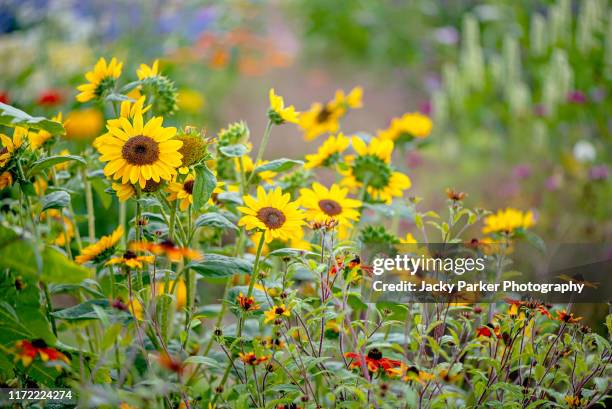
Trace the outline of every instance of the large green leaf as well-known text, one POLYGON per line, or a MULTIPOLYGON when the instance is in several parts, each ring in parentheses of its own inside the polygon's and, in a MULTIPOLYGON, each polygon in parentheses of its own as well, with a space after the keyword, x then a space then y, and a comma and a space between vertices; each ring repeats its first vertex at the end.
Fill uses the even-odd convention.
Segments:
POLYGON ((203 214, 196 219, 195 224, 196 227, 211 227, 220 229, 235 230, 239 229, 230 221, 226 217, 219 213, 207 213, 203 214))
POLYGON ((230 157, 241 157, 248 153, 248 149, 246 145, 242 144, 236 144, 234 145, 224 146, 219 148, 219 149, 225 156, 230 157))
POLYGON ((43 117, 34 117, 12 106, 0 102, 0 125, 4 125, 12 127, 19 126, 47 131, 52 134, 56 135, 65 133, 63 125, 59 122, 53 121, 43 117))
POLYGON ((204 165, 200 165, 195 167, 196 174, 193 189, 193 206, 195 210, 200 209, 210 198, 214 189, 215 189, 217 182, 215 175, 204 165))
POLYGON ((269 162, 263 165, 258 166, 254 171, 256 173, 260 173, 265 171, 269 171, 280 172, 286 171, 296 166, 303 166, 304 162, 299 160, 294 160, 285 158, 281 158, 269 162))
POLYGON ((99 316, 94 307, 97 306, 104 308, 109 308, 109 301, 105 299, 96 299, 94 300, 89 300, 77 305, 53 312, 53 316, 57 318, 69 321, 94 320, 99 319, 99 316))
POLYGON ((36 262, 37 256, 35 249, 36 244, 31 240, 27 239, 8 227, 0 226, 0 267, 11 269, 21 274, 37 278, 45 282, 52 283, 78 283, 90 276, 90 271, 67 258, 64 254, 54 247, 46 246, 40 253, 42 271, 39 272, 38 263, 36 262))
POLYGON ((222 278, 231 276, 235 274, 251 274, 253 268, 253 264, 247 260, 216 254, 206 254, 201 261, 191 263, 186 267, 193 269, 203 277, 212 278, 222 278))
POLYGON ((33 163, 28 172, 28 177, 31 177, 44 170, 61 163, 69 161, 77 161, 84 165, 87 163, 82 157, 74 155, 64 155, 62 156, 51 156, 44 158, 40 159, 33 163))
POLYGON ((42 211, 50 209, 59 209, 69 207, 70 203, 70 195, 66 191, 60 190, 48 194, 43 197, 41 201, 42 203, 42 211))

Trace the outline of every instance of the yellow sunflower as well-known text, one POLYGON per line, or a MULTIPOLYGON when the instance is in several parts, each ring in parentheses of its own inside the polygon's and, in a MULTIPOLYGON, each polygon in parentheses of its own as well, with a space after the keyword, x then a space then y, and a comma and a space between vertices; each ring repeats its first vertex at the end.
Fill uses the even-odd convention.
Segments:
POLYGON ((164 120, 160 117, 154 117, 145 124, 141 113, 137 112, 131 121, 124 117, 119 118, 119 124, 107 123, 108 133, 99 137, 96 146, 101 155, 100 160, 104 162, 108 162, 104 169, 105 175, 116 180, 121 178, 123 183, 139 184, 144 190, 147 180, 158 182, 162 179, 170 181, 177 172, 176 170, 181 164, 182 155, 178 152, 184 142, 174 139, 176 128, 172 127, 164 128, 162 124, 164 120))
POLYGON ((306 162, 304 166, 306 170, 322 166, 329 166, 335 164, 340 158, 340 154, 346 150, 350 144, 350 139, 341 133, 336 136, 330 136, 319 148, 316 154, 309 154, 305 156, 306 162))
POLYGON ((139 80, 144 80, 144 79, 157 76, 159 72, 159 60, 155 60, 152 65, 153 66, 149 66, 145 64, 141 64, 139 68, 137 70, 137 75, 139 80))
POLYGON ((485 225, 481 231, 486 234, 488 233, 501 232, 509 234, 520 228, 527 229, 535 224, 533 213, 531 211, 523 212, 520 210, 513 208, 507 208, 504 210, 500 209, 494 214, 487 216, 484 220, 485 225))
POLYGON ((299 119, 299 113, 295 111, 295 109, 293 105, 286 107, 285 106, 283 97, 276 95, 273 87, 269 92, 270 107, 268 113, 269 119, 274 123, 278 125, 282 124, 283 122, 287 122, 298 123, 299 119))
POLYGON ((143 268, 145 263, 153 263, 155 259, 155 256, 149 255, 138 255, 132 251, 128 250, 120 257, 114 257, 105 263, 105 265, 115 265, 119 264, 134 269, 139 268, 143 268))
POLYGON ((0 190, 4 189, 13 185, 13 177, 11 173, 7 171, 5 171, 0 174, 0 190))
POLYGON ((387 129, 379 131, 378 138, 382 139, 386 139, 394 141, 408 141, 417 138, 424 138, 430 135, 433 125, 430 118, 418 112, 406 113, 402 117, 393 119, 390 125, 387 129))
POLYGON ((290 308, 284 304, 273 306, 268 310, 264 312, 265 319, 264 322, 267 323, 275 320, 278 318, 282 318, 283 316, 287 317, 291 316, 290 308))
POLYGON ((182 182, 173 182, 169 184, 168 189, 170 193, 168 196, 168 200, 173 201, 179 200, 180 202, 179 208, 180 206, 181 211, 185 211, 193 202, 193 196, 192 196, 194 184, 195 177, 193 174, 189 174, 182 182))
POLYGON ((339 127, 339 121, 346 113, 349 108, 360 108, 362 105, 362 87, 356 87, 346 96, 342 90, 337 90, 334 99, 324 104, 320 103, 316 103, 312 104, 309 110, 300 115, 299 125, 304 132, 304 138, 308 141, 313 140, 322 134, 327 133, 334 133, 338 131, 339 127))
POLYGON ((86 102, 96 98, 100 98, 109 90, 115 86, 116 80, 121 74, 123 63, 117 61, 117 59, 113 57, 108 65, 104 58, 100 58, 92 71, 87 72, 85 75, 88 83, 78 86, 77 90, 81 91, 76 97, 77 101, 82 102, 86 102))
MULTIPOLYGON (((30 149, 35 150, 39 148, 47 141, 52 137, 52 134, 45 130, 42 129, 37 132, 29 132, 28 137, 30 141, 30 149)), ((56 122, 62 123, 62 114, 61 112, 56 115, 51 119, 56 122)))
POLYGON ((314 182, 311 189, 303 188, 300 191, 300 203, 306 210, 306 217, 307 221, 325 223, 332 219, 337 221, 340 225, 349 225, 359 220, 359 214, 358 210, 362 203, 358 200, 347 198, 349 188, 342 188, 334 183, 329 189, 319 183, 314 182))
POLYGON ((344 159, 349 165, 348 169, 339 171, 344 177, 341 182, 341 185, 354 189, 360 189, 366 184, 366 192, 372 200, 387 203, 391 203, 393 197, 402 197, 404 190, 410 188, 411 184, 409 177, 400 172, 394 171, 390 164, 393 147, 393 142, 389 140, 381 140, 373 137, 368 146, 364 141, 357 137, 352 137, 352 144, 357 154, 356 156, 348 156, 344 159))
MULTIPOLYGON (((121 122, 120 118, 124 118, 131 119, 138 115, 142 115, 148 111, 152 107, 149 105, 144 107, 145 98, 143 95, 133 102, 131 101, 122 101, 120 107, 119 117, 114 119, 109 119, 107 122, 110 126, 121 127, 121 122)), ((102 144, 103 139, 97 138, 93 141, 92 145, 96 148, 102 144)), ((110 132, 106 132, 103 136, 106 136, 110 134, 110 132)))
POLYGON ((21 147, 25 140, 28 134, 27 129, 22 127, 14 127, 12 138, 0 133, 0 138, 4 147, 0 151, 0 167, 4 167, 9 161, 15 152, 21 147))
POLYGON ((298 202, 290 202, 290 194, 284 194, 279 186, 267 193, 262 186, 258 186, 257 191, 257 197, 248 196, 244 196, 244 202, 246 206, 237 207, 244 215, 240 220, 238 224, 245 227, 248 230, 259 229, 264 231, 265 238, 265 242, 269 243, 274 239, 278 239, 287 241, 293 238, 298 238, 302 233, 301 227, 304 223, 304 215, 302 211, 298 209, 298 202))
POLYGON ((117 244, 123 235, 123 227, 119 226, 114 232, 107 236, 103 236, 97 243, 91 244, 83 249, 80 255, 75 258, 75 261, 80 264, 83 264, 89 261, 98 262, 102 261, 110 256, 114 252, 116 244, 117 244))

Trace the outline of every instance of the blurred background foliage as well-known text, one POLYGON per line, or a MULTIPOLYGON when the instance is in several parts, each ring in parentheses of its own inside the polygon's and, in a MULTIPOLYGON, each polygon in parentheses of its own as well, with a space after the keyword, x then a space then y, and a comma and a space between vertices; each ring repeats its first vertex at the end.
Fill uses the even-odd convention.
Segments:
MULTIPOLYGON (((418 153, 404 155, 406 171, 413 179, 412 195, 423 196, 431 208, 442 208, 445 203, 444 189, 449 186, 469 193, 471 202, 488 207, 512 205, 536 210, 541 235, 566 241, 611 240, 612 192, 609 174, 612 151, 610 128, 612 64, 612 10, 607 0, 504 0, 368 1, 364 0, 216 1, 174 0, 108 0, 104 1, 0 0, 0 99, 34 114, 53 115, 61 110, 67 119, 68 144, 85 144, 100 133, 104 119, 114 115, 97 106, 77 104, 74 87, 99 56, 115 56, 125 62, 124 76, 135 78, 136 66, 160 58, 162 70, 177 81, 180 111, 169 121, 204 128, 212 136, 231 119, 242 118, 248 121, 254 141, 262 135, 266 108, 265 90, 272 85, 300 109, 307 109, 311 102, 328 100, 336 89, 364 85, 364 109, 344 120, 341 128, 348 133, 362 131, 373 135, 395 116, 418 110, 434 117, 434 134, 418 153)), ((304 143, 298 129, 285 129, 279 139, 292 142, 273 145, 268 154, 298 157, 315 150, 317 145, 304 143)))

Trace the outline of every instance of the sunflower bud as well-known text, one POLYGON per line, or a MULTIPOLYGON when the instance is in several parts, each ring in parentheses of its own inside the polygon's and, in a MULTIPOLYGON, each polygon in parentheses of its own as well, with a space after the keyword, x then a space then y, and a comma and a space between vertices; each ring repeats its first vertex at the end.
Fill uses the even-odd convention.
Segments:
POLYGON ((187 127, 184 131, 174 138, 183 142, 183 146, 178 151, 183 155, 182 162, 182 166, 188 167, 197 163, 205 157, 207 153, 207 140, 197 131, 193 128, 187 127))
POLYGON ((153 101, 153 112, 159 115, 172 115, 177 109, 177 98, 178 92, 173 81, 162 75, 157 75, 146 78, 141 81, 143 85, 143 93, 148 96, 146 100, 153 101))
POLYGON ((230 124, 229 123, 228 127, 221 130, 218 135, 219 143, 220 146, 225 146, 232 145, 240 143, 245 143, 248 141, 250 133, 249 129, 247 125, 244 121, 234 123, 230 124))

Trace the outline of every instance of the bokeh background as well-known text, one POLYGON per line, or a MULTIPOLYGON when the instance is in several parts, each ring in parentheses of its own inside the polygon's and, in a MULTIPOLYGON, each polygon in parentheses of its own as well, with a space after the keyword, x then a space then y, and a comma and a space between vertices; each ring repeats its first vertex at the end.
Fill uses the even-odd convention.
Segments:
MULTIPOLYGON (((53 116, 60 110, 67 119, 67 139, 73 144, 87 144, 102 131, 104 118, 110 115, 97 106, 77 104, 75 87, 100 56, 115 56, 124 62, 124 76, 134 77, 137 65, 160 59, 162 71, 177 83, 180 111, 167 122, 204 128, 211 137, 230 121, 247 120, 255 145, 264 131, 268 104, 267 91, 272 86, 299 110, 306 110, 312 102, 330 100, 337 89, 349 90, 358 85, 364 88, 364 108, 350 112, 342 122, 343 133, 375 133, 404 112, 420 111, 432 117, 435 129, 425 145, 401 158, 414 184, 408 195, 423 197, 426 208, 440 209, 446 205, 445 188, 450 187, 469 193, 468 202, 491 209, 509 206, 534 209, 538 218, 537 232, 548 240, 605 242, 612 238, 611 138, 612 8, 606 0, 456 0, 368 1, 364 0, 210 1, 178 0, 0 0, 0 101, 10 103, 30 113, 53 116)), ((298 158, 315 151, 322 139, 306 143, 297 127, 285 126, 277 128, 265 156, 298 158)), ((110 227, 103 217, 98 218, 100 232, 110 227)), ((104 192, 96 192, 97 203, 104 192)), ((403 227, 410 230, 410 219, 403 227)))

